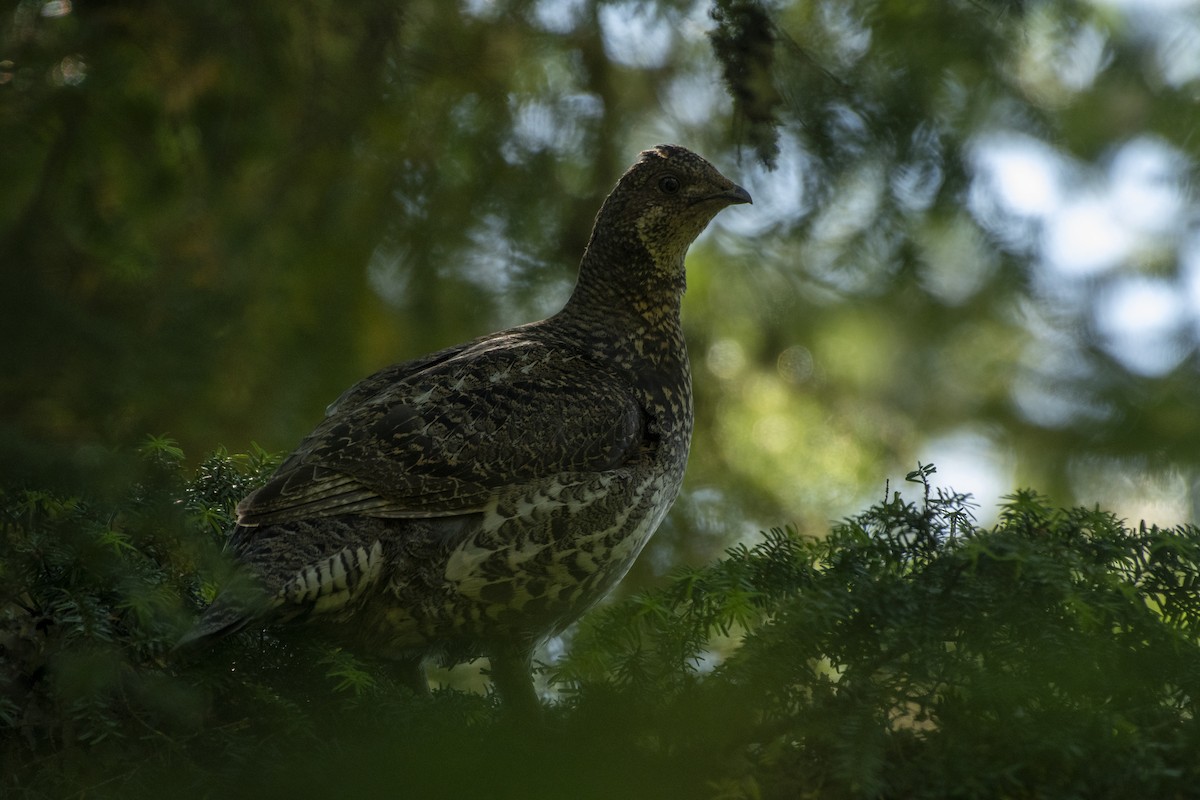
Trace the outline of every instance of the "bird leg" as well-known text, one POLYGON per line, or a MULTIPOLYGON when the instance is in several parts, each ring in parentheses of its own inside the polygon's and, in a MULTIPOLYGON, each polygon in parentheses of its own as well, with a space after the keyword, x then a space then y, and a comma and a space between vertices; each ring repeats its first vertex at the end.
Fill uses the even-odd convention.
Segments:
POLYGON ((524 717, 535 718, 540 715, 542 707, 534 688, 532 677, 532 654, 531 650, 499 649, 491 653, 489 673, 495 689, 508 709, 524 717))
POLYGON ((396 674, 401 683, 409 688, 418 696, 428 696, 430 692, 428 679, 422 665, 422 658, 407 658, 396 662, 396 674))

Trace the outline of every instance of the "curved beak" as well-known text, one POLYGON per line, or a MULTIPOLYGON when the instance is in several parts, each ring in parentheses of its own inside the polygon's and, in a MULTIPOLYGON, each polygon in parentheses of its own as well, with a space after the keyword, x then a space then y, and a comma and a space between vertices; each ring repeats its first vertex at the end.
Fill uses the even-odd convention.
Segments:
POLYGON ((747 204, 752 204, 752 199, 749 193, 743 188, 735 184, 729 183, 729 188, 691 200, 691 204, 693 204, 717 200, 721 201, 724 205, 747 204))
POLYGON ((749 193, 743 188, 735 184, 731 189, 721 195, 724 198, 731 204, 752 204, 753 202, 749 193))

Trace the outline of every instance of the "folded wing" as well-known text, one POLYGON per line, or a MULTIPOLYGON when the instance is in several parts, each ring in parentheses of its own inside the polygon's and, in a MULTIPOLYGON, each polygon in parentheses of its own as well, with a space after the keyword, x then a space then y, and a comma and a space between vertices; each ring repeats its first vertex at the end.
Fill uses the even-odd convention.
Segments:
POLYGON ((556 349, 542 342, 514 340, 512 333, 502 339, 488 339, 411 364, 395 366, 361 382, 332 406, 326 419, 306 438, 269 481, 237 506, 240 525, 255 526, 299 519, 350 514, 395 518, 422 518, 452 516, 478 512, 502 489, 566 473, 592 473, 610 470, 637 457, 645 442, 646 418, 629 385, 601 366, 580 370, 586 355, 556 349))

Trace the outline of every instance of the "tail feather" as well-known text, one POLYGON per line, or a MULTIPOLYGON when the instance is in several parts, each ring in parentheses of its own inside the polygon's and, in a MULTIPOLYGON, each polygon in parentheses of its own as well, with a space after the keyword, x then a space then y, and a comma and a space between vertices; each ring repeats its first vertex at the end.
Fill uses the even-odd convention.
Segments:
POLYGON ((184 654, 197 651, 211 645, 220 640, 245 628, 255 619, 255 615, 247 613, 245 609, 229 606, 219 605, 219 599, 203 615, 194 626, 180 637, 170 651, 174 654, 184 654))
POLYGON ((182 635, 171 649, 172 654, 180 655, 198 651, 257 622, 264 621, 272 605, 260 585, 243 577, 236 579, 222 591, 197 621, 193 627, 182 635))

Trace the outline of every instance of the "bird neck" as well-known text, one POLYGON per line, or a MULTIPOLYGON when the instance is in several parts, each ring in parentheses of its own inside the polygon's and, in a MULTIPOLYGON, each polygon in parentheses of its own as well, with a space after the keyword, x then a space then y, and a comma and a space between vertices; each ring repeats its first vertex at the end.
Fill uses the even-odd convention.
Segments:
POLYGON ((628 326, 643 334, 678 330, 682 297, 686 287, 682 255, 674 264, 657 263, 640 241, 609 238, 593 235, 581 262, 577 283, 562 313, 568 317, 582 319, 593 318, 605 325, 628 326))

